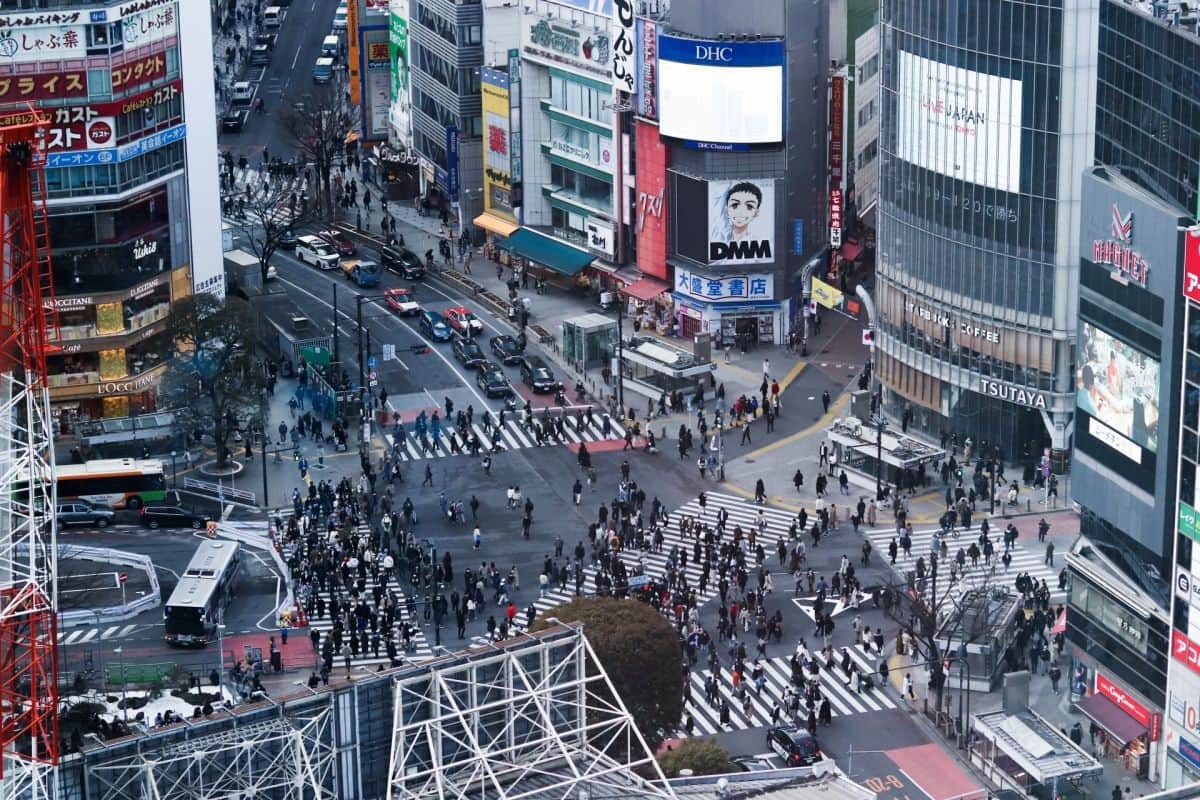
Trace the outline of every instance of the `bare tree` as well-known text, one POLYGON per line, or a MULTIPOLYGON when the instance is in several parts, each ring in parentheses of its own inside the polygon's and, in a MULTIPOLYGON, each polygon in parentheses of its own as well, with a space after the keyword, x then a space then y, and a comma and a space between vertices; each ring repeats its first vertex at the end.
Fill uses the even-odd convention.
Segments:
POLYGON ((288 127, 298 152, 315 167, 319 192, 319 207, 326 218, 332 218, 334 209, 332 174, 334 166, 344 157, 346 137, 355 129, 356 115, 342 99, 341 94, 331 88, 306 95, 303 101, 296 104, 287 117, 288 127))
POLYGON ((175 349, 173 361, 164 378, 164 391, 182 398, 175 413, 175 423, 186 437, 196 430, 206 431, 213 438, 218 467, 225 467, 230 459, 229 439, 245 422, 265 419, 266 377, 254 356, 258 329, 255 311, 247 302, 232 296, 220 300, 209 294, 197 294, 180 300, 172 310, 168 329, 175 349))
POLYGON ((294 228, 315 218, 315 205, 307 198, 302 182, 298 187, 293 181, 286 178, 277 178, 243 190, 233 197, 232 218, 247 241, 254 255, 258 258, 263 279, 266 280, 271 258, 279 248, 284 235, 294 228))

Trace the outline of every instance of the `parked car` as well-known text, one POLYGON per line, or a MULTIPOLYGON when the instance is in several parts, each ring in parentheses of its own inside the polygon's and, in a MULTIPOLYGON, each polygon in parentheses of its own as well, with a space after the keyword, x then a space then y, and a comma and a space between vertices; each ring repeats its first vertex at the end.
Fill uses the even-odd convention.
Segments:
POLYGON ((241 133, 248 118, 249 111, 245 109, 231 109, 222 118, 221 127, 222 133, 241 133))
POLYGON ((484 329, 483 323, 474 316, 466 307, 459 306, 446 309, 443 313, 448 324, 461 335, 468 337, 472 337, 483 333, 484 329))
POLYGON ((385 303, 389 308, 402 316, 416 316, 422 312, 421 306, 415 299, 415 291, 408 287, 400 287, 384 290, 385 303))
POLYGON ((487 357, 476 342, 456 335, 452 347, 455 358, 468 368, 474 368, 487 362, 487 357))
POLYGON ((56 510, 56 519, 60 525, 88 525, 100 528, 107 527, 113 520, 115 513, 110 506, 92 503, 84 500, 59 501, 56 510))
POLYGON ((233 105, 249 105, 253 99, 254 93, 254 85, 247 81, 238 81, 233 84, 231 95, 231 101, 233 105))
POLYGON ((426 310, 420 313, 419 324, 421 331, 435 340, 442 342, 450 340, 453 332, 442 316, 436 312, 426 310))
POLYGON ((508 365, 518 364, 521 360, 523 356, 523 352, 514 338, 506 334, 493 337, 490 341, 490 347, 491 351, 503 364, 508 365))
POLYGON ((294 250, 297 246, 299 237, 292 228, 287 228, 278 238, 278 248, 289 250, 294 250))
POLYGON ((477 370, 476 385, 489 397, 507 397, 512 395, 513 391, 508 379, 498 365, 488 362, 477 370))
POLYGON ((317 58, 311 72, 314 83, 319 84, 325 84, 329 83, 333 76, 333 59, 326 57, 317 58))
POLYGON ((767 747, 783 759, 787 767, 809 766, 823 759, 816 737, 805 730, 792 726, 772 726, 767 730, 767 747))
POLYGON ((358 252, 357 247, 353 241, 342 231, 335 229, 329 229, 318 233, 318 235, 330 242, 341 256, 354 256, 358 252))
POLYGON ((380 252, 380 261, 386 269, 397 273, 408 280, 416 280, 422 278, 425 273, 424 265, 414 252, 404 247, 388 245, 382 248, 380 252))
POLYGON ((272 57, 272 49, 265 44, 254 44, 251 50, 250 57, 250 64, 262 66, 269 65, 272 57))
POLYGON ((277 42, 278 34, 268 33, 260 33, 255 35, 254 40, 254 45, 263 45, 273 51, 277 42))
POLYGON ((348 22, 348 10, 347 6, 344 2, 336 10, 332 25, 332 30, 338 32, 347 30, 348 22))
POLYGON ((520 363, 520 372, 523 382, 530 386, 535 393, 548 393, 556 390, 559 384, 549 366, 540 356, 528 355, 523 357, 520 363))
POLYGON ((142 523, 152 529, 157 529, 161 527, 177 528, 186 527, 197 529, 204 527, 209 519, 207 514, 178 506, 152 505, 143 507, 140 512, 142 523))

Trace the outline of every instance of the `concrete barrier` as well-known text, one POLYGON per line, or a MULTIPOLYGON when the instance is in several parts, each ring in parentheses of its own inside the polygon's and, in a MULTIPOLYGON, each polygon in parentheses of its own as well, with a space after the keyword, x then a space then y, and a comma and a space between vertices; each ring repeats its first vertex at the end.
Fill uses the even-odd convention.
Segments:
MULTIPOLYGON (((72 609, 60 613, 58 625, 62 628, 117 622, 131 619, 150 609, 160 606, 162 602, 161 589, 153 562, 150 557, 109 548, 69 545, 69 553, 72 558, 99 563, 110 569, 114 565, 143 570, 147 575, 151 590, 141 597, 129 600, 123 605, 83 609, 72 609)), ((68 546, 59 545, 60 555, 68 546)))

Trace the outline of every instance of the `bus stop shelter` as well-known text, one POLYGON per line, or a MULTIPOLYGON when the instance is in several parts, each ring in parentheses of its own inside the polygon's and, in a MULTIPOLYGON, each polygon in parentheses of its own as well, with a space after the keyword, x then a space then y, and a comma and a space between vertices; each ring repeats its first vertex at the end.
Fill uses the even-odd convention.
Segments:
POLYGON ((970 753, 972 762, 983 770, 987 778, 996 785, 1024 792, 1025 796, 1042 800, 1052 800, 1059 795, 1082 797, 1081 786, 1084 779, 1098 777, 1104 770, 1100 763, 1051 724, 1031 710, 1026 709, 1013 714, 1000 710, 971 716, 973 732, 970 753))
POLYGON ((833 447, 839 466, 859 473, 873 480, 876 476, 877 465, 882 461, 881 481, 885 486, 897 484, 906 472, 914 477, 922 465, 928 472, 937 463, 946 457, 946 451, 891 429, 885 424, 881 430, 876 424, 862 422, 859 418, 849 416, 836 419, 826 432, 833 447))

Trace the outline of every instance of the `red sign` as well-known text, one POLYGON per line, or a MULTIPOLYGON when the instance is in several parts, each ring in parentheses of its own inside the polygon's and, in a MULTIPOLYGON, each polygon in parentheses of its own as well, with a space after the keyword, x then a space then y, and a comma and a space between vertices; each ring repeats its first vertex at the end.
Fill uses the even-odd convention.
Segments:
POLYGON ((114 66, 111 71, 111 86, 114 93, 122 90, 158 79, 166 76, 166 60, 164 52, 139 58, 120 66, 114 66))
POLYGON ((636 191, 632 225, 638 240, 637 263, 641 273, 666 281, 668 279, 666 262, 667 254, 667 215, 664 208, 666 193, 666 172, 669 156, 668 149, 661 139, 657 125, 638 120, 636 124, 636 191))
POLYGON ((1185 634, 1177 630, 1173 630, 1172 645, 1172 657, 1184 663, 1195 672, 1200 673, 1200 645, 1193 641, 1185 634))
POLYGON ((830 246, 838 249, 841 245, 841 236, 843 224, 843 201, 842 190, 835 188, 830 190, 830 246))
POLYGON ((1151 716, 1149 711, 1134 699, 1125 691, 1097 672, 1095 679, 1095 693, 1102 695, 1114 703, 1129 716, 1137 721, 1144 727, 1150 728, 1151 716))
POLYGON ((90 146, 101 148, 106 147, 114 141, 115 132, 111 123, 104 119, 96 119, 89 124, 86 130, 89 147, 90 146))
POLYGON ((1200 303, 1200 226, 1195 226, 1186 230, 1184 238, 1184 281, 1183 292, 1185 296, 1200 303))
POLYGON ((118 580, 120 584, 125 584, 128 579, 128 573, 123 572, 118 574, 118 580))
POLYGON ((1152 742, 1158 741, 1161 737, 1162 717, 1160 713, 1155 712, 1151 716, 1151 721, 1149 733, 1149 740, 1152 742))
POLYGON ((829 157, 830 187, 840 187, 842 183, 844 156, 844 138, 843 125, 845 98, 844 77, 836 76, 831 79, 829 110, 829 126, 830 132, 829 157))
POLYGON ((1116 203, 1112 205, 1111 238, 1094 240, 1092 247, 1092 263, 1099 265, 1111 265, 1114 272, 1145 287, 1150 266, 1132 247, 1134 224, 1134 215, 1132 211, 1123 215, 1116 203))
POLYGON ((26 75, 9 75, 0 76, 0 103, 8 103, 20 101, 55 100, 88 97, 87 70, 71 70, 60 72, 35 73, 26 75))

